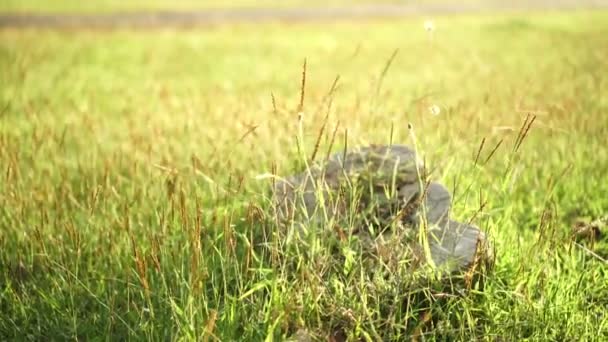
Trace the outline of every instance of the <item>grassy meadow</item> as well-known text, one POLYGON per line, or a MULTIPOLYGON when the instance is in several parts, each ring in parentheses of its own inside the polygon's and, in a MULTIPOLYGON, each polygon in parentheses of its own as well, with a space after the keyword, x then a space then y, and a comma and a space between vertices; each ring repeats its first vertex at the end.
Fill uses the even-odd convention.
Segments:
POLYGON ((573 236, 573 225, 608 216, 608 96, 608 12, 546 13, 437 17, 433 33, 425 31, 422 19, 299 24, 245 24, 186 30, 0 30, 0 340, 285 340, 305 333, 314 340, 553 340, 604 340, 608 338, 608 245, 605 232, 594 242, 573 236), (432 283, 416 290, 399 287, 398 282, 373 279, 358 265, 326 271, 327 242, 313 237, 302 249, 281 249, 269 203, 271 180, 265 174, 286 175, 303 170, 303 161, 316 151, 317 161, 348 146, 415 142, 434 175, 454 193, 454 218, 473 221, 488 234, 496 247, 496 263, 482 287, 464 294, 446 292, 432 283), (298 138, 298 117, 302 118, 303 134, 298 138), (440 114, 429 112, 431 106, 439 106, 440 114), (531 123, 523 140, 519 132, 531 123), (306 61, 304 88, 301 75, 306 61))

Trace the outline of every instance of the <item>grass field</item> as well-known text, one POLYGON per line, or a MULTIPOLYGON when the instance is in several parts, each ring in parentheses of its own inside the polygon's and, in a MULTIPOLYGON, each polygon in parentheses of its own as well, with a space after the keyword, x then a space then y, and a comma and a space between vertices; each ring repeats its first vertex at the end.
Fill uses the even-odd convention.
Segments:
POLYGON ((97 31, 4 30, 0 32, 0 308, 0 340, 284 340, 299 330, 324 341, 341 331, 351 339, 392 340, 415 336, 431 339, 482 340, 600 340, 608 338, 608 250, 605 236, 594 244, 584 240, 572 241, 572 227, 577 218, 588 222, 608 215, 608 149, 605 142, 608 135, 608 12, 579 12, 499 16, 460 16, 436 18, 432 37, 424 30, 421 19, 305 24, 232 25, 203 30, 97 31), (455 192, 454 215, 462 221, 471 218, 489 234, 496 247, 496 264, 482 288, 463 296, 442 292, 432 284, 416 291, 369 278, 364 272, 337 272, 319 275, 327 256, 325 241, 313 240, 307 251, 259 249, 277 231, 268 203, 270 181, 256 176, 271 173, 285 175, 303 169, 296 142, 303 61, 307 60, 303 105, 303 151, 310 157, 327 113, 318 155, 361 144, 398 142, 412 145, 412 135, 438 179, 455 192), (530 130, 517 149, 518 131, 528 116, 536 116, 530 130), (297 263, 295 272, 278 262, 275 253, 283 253, 297 263), (440 107, 439 116, 428 112, 432 104, 440 107))

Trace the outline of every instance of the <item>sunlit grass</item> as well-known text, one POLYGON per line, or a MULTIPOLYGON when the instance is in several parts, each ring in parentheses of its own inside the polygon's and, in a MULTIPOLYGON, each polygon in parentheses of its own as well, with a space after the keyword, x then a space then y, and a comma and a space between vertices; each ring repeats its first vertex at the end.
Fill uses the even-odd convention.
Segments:
MULTIPOLYGON (((301 328, 322 339, 342 328, 352 337, 386 340, 419 333, 464 340, 502 337, 506 339, 599 340, 608 333, 608 281, 605 243, 572 245, 571 228, 576 218, 595 219, 607 215, 608 128, 607 67, 608 14, 582 12, 573 14, 435 18, 432 40, 422 20, 347 22, 336 24, 231 26, 189 31, 0 31, 0 269, 0 335, 7 338, 88 339, 101 336, 144 339, 208 338, 258 340, 271 336, 281 340, 301 328), (464 221, 472 217, 490 235, 497 248, 496 270, 488 276, 484 290, 462 298, 435 289, 436 301, 428 302, 427 296, 382 283, 370 283, 364 274, 317 276, 323 265, 312 257, 327 257, 321 237, 311 237, 311 250, 284 250, 298 270, 259 245, 272 239, 277 228, 268 208, 270 181, 254 177, 266 173, 286 175, 303 169, 296 145, 302 64, 307 59, 307 77, 302 111, 304 151, 312 151, 325 115, 330 117, 319 149, 325 156, 335 129, 334 152, 347 145, 390 142, 411 144, 410 123, 420 149, 436 178, 454 192, 454 217, 464 221), (523 143, 516 149, 520 128, 529 114, 537 117, 523 143), (402 308, 404 299, 418 304, 402 308), (328 95, 338 75, 337 90, 328 95)), ((434 283, 419 290, 431 292, 434 283)))

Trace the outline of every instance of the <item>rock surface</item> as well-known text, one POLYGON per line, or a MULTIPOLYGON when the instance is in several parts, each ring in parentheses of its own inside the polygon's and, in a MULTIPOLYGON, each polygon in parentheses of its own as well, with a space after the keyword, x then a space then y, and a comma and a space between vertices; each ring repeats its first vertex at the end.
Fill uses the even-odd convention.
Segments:
POLYGON ((319 227, 342 226, 351 234, 360 236, 368 242, 375 253, 380 254, 388 248, 390 253, 396 253, 394 245, 387 243, 383 249, 382 244, 396 235, 401 242, 400 247, 406 246, 417 261, 430 261, 422 255, 425 248, 419 233, 424 232, 433 263, 450 271, 466 271, 480 260, 486 261, 492 258, 485 234, 476 226, 450 220, 451 197, 447 189, 438 183, 428 181, 425 166, 412 149, 402 145, 383 146, 373 145, 346 152, 339 152, 330 157, 325 163, 313 165, 303 172, 278 181, 274 187, 274 202, 277 215, 285 227, 305 230, 313 226, 319 227))

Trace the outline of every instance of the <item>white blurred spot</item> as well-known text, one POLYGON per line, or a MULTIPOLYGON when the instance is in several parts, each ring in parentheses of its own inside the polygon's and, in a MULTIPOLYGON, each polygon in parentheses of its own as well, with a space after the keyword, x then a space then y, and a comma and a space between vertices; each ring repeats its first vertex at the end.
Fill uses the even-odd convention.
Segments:
POLYGON ((426 20, 424 23, 424 27, 427 32, 431 32, 435 30, 435 26, 433 21, 431 20, 426 20))
POLYGON ((269 173, 262 173, 264 174, 260 174, 253 177, 257 180, 275 179, 281 181, 286 181, 285 179, 279 176, 269 173))
POLYGON ((431 114, 435 116, 439 115, 441 111, 440 107, 437 105, 431 105, 428 109, 431 114))

